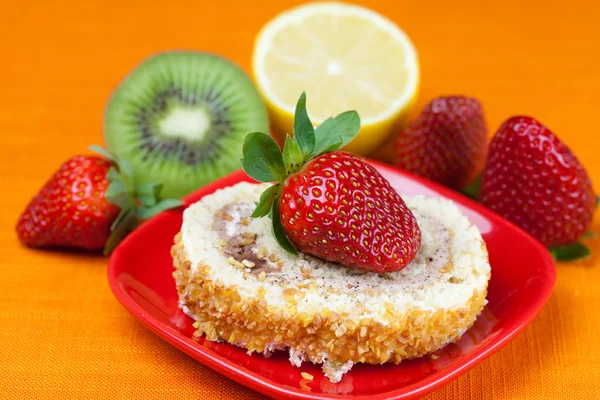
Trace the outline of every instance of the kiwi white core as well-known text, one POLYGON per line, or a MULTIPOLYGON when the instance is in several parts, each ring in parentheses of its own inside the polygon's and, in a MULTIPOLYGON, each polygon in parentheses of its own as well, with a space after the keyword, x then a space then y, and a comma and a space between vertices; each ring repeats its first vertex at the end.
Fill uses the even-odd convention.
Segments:
POLYGON ((202 108, 193 108, 173 107, 165 117, 159 121, 159 130, 164 136, 171 137, 180 137, 195 141, 202 140, 208 131, 211 125, 211 118, 207 111, 202 108))

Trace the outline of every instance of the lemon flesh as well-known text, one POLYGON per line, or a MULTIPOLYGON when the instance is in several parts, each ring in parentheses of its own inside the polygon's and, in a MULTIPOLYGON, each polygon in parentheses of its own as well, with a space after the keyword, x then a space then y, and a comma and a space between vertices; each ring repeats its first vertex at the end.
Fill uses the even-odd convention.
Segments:
POLYGON ((268 106, 273 124, 274 136, 281 141, 286 133, 292 133, 294 108, 300 92, 306 92, 308 111, 313 123, 317 125, 329 117, 348 110, 357 110, 361 118, 362 128, 358 136, 345 149, 363 155, 368 154, 384 141, 403 120, 414 102, 418 90, 419 70, 417 55, 412 43, 399 27, 381 15, 363 7, 339 3, 310 3, 282 13, 266 24, 256 39, 253 57, 253 71, 259 89, 268 106))

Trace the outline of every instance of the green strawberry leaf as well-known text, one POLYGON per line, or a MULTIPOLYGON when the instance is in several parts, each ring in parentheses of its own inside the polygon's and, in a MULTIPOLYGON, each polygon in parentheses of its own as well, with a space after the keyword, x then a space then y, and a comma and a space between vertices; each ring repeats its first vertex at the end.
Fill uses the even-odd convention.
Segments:
POLYGON ((337 130, 339 134, 343 140, 343 145, 346 145, 352 141, 359 132, 361 123, 359 115, 356 111, 352 110, 353 111, 347 111, 338 115, 334 119, 337 125, 337 130))
POLYGON ((99 154, 116 163, 116 160, 111 153, 110 153, 105 149, 97 145, 92 145, 88 147, 91 150, 99 154))
POLYGON ((554 260, 566 262, 584 259, 590 257, 590 252, 589 248, 580 242, 576 242, 569 244, 550 248, 549 250, 554 260))
POLYGON ((107 173, 106 177, 109 182, 121 181, 123 183, 121 176, 119 173, 119 172, 116 167, 111 167, 107 173))
POLYGON ((315 131, 306 110, 306 94, 303 92, 298 100, 295 112, 294 125, 294 135, 302 151, 304 160, 308 160, 313 152, 315 145, 315 131))
POLYGON ((461 190, 461 193, 472 199, 476 201, 478 201, 482 183, 482 177, 480 174, 479 176, 475 178, 471 184, 461 190))
POLYGON ((130 164, 118 156, 112 154, 100 146, 93 145, 88 148, 111 160, 114 164, 107 173, 106 177, 109 183, 104 195, 108 202, 119 207, 120 211, 111 225, 111 233, 105 245, 104 255, 109 255, 123 238, 131 231, 136 228, 139 219, 146 219, 162 211, 182 205, 182 201, 178 199, 168 199, 158 200, 162 187, 162 183, 144 183, 135 187, 134 174, 133 169, 130 164))
POLYGON ((314 156, 326 152, 326 149, 332 149, 329 151, 335 151, 343 144, 343 140, 341 136, 337 131, 335 118, 328 118, 316 128, 315 133, 316 141, 312 156, 314 156))
POLYGON ((164 199, 152 206, 140 206, 135 209, 135 214, 137 218, 144 220, 149 218, 163 211, 180 206, 184 203, 180 200, 174 199, 164 199))
POLYGON ((286 138, 283 151, 283 162, 286 169, 286 173, 289 175, 298 171, 304 160, 300 146, 297 140, 293 139, 288 135, 286 138))
POLYGON ((348 111, 338 115, 334 118, 328 118, 316 128, 315 132, 316 144, 311 156, 315 156, 322 153, 336 150, 352 141, 360 129, 360 117, 356 111, 348 111))
POLYGON ((273 233, 276 240, 281 247, 289 253, 295 256, 298 256, 298 253, 287 237, 284 229, 282 225, 281 226, 278 197, 273 201, 272 214, 272 221, 273 233))
POLYGON ((338 150, 343 144, 343 139, 340 137, 338 137, 338 140, 334 143, 332 144, 328 147, 324 149, 323 149, 322 153, 334 152, 338 150))
POLYGON ((122 221, 132 209, 130 208, 122 208, 119 213, 117 217, 113 222, 111 225, 111 231, 114 231, 116 228, 122 221))
POLYGON ((119 172, 126 185, 127 186, 133 189, 135 184, 134 177, 134 173, 133 169, 129 163, 124 159, 117 157, 116 161, 119 172))
POLYGON ((104 250, 104 254, 105 256, 109 255, 123 238, 137 226, 137 221, 135 213, 133 209, 122 209, 119 215, 111 227, 111 234, 108 239, 105 245, 104 250))
POLYGON ((264 133, 258 132, 247 133, 245 138, 242 151, 243 155, 241 162, 244 171, 251 177, 260 182, 271 182, 281 180, 285 174, 285 169, 280 148, 272 137, 264 133))
POLYGON ((136 189, 137 198, 142 205, 147 206, 153 206, 157 204, 159 195, 163 185, 160 183, 146 183, 138 185, 136 189))
POLYGON ((105 149, 99 146, 95 145, 90 145, 89 149, 105 157, 113 162, 116 166, 121 177, 125 183, 126 187, 130 187, 134 184, 133 179, 134 174, 133 169, 129 163, 115 154, 114 155, 109 152, 105 149))
POLYGON ((114 167, 111 167, 107 174, 107 178, 110 182, 105 194, 106 199, 112 204, 117 205, 121 210, 130 208, 134 206, 135 201, 130 190, 125 185, 119 174, 114 167))
POLYGON ((277 184, 270 187, 263 192, 260 198, 260 200, 256 205, 256 207, 251 216, 253 218, 259 218, 268 215, 272 208, 275 198, 280 194, 280 190, 281 186, 277 184))

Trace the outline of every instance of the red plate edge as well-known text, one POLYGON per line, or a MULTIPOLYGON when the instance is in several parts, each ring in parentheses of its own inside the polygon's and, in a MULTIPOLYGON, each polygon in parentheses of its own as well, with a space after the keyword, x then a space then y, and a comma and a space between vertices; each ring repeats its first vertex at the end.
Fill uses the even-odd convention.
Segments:
MULTIPOLYGON (((128 236, 114 251, 109 261, 107 273, 110 288, 119 302, 147 327, 170 344, 219 373, 251 389, 266 395, 281 398, 318 400, 319 399, 358 399, 393 400, 415 398, 428 394, 468 371, 476 365, 502 348, 528 325, 539 312, 550 297, 556 278, 554 263, 549 253, 538 241, 518 227, 480 204, 460 194, 440 185, 397 168, 375 161, 366 159, 380 171, 404 175, 447 198, 486 216, 496 224, 507 226, 524 233, 523 237, 531 245, 543 250, 544 263, 553 266, 545 269, 548 274, 540 292, 533 302, 528 304, 527 315, 519 326, 503 337, 493 342, 488 346, 475 350, 463 363, 449 372, 439 371, 424 379, 396 390, 373 395, 344 395, 317 393, 285 387, 270 383, 261 376, 201 346, 192 351, 184 336, 170 327, 165 327, 163 323, 151 315, 147 315, 144 309, 117 287, 118 283, 115 265, 121 247, 131 239, 132 235, 128 236)), ((222 178, 199 189, 206 195, 224 186, 222 178)), ((243 180, 252 181, 240 170, 223 178, 232 182, 243 180)), ((199 196, 193 193, 183 198, 186 206, 198 200, 199 196)), ((150 224, 145 223, 136 230, 141 231, 151 228, 150 224)), ((157 219, 166 213, 175 211, 167 211, 152 218, 157 219)))

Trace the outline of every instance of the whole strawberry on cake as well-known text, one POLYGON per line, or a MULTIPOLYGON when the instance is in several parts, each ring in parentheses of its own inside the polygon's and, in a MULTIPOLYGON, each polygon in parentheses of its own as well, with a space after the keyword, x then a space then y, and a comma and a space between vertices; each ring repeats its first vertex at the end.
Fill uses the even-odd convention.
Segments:
POLYGON ((287 137, 282 151, 271 137, 264 133, 248 133, 244 143, 242 165, 246 173, 259 183, 241 183, 217 191, 186 209, 182 226, 172 249, 175 269, 174 275, 182 310, 195 320, 196 337, 204 336, 210 341, 224 341, 267 356, 275 350, 288 351, 291 364, 298 366, 304 361, 322 365, 325 376, 336 383, 356 363, 379 364, 423 356, 457 340, 471 326, 485 305, 490 269, 486 247, 478 230, 451 201, 439 198, 401 196, 373 166, 359 158, 337 150, 351 141, 361 128, 357 112, 350 111, 328 119, 315 129, 306 113, 306 99, 304 93, 298 102, 295 114, 294 137, 287 137))

